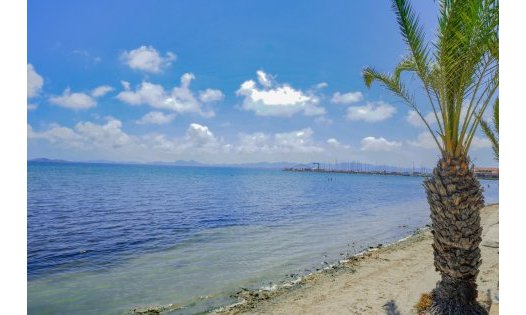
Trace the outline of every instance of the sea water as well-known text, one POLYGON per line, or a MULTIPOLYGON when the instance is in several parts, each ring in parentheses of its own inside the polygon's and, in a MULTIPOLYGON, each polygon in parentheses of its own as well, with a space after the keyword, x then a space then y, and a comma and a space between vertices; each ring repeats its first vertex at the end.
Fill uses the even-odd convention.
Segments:
MULTIPOLYGON (((358 253, 371 246, 393 242, 430 223, 429 214, 421 177, 322 173, 302 173, 257 169, 75 163, 46 163, 28 162, 28 239, 27 244, 28 314, 124 314, 136 308, 154 307, 172 304, 173 314, 194 314, 237 302, 233 294, 243 288, 271 288, 280 283, 323 268, 347 256, 358 253)), ((486 203, 498 202, 498 181, 482 181, 486 203)))

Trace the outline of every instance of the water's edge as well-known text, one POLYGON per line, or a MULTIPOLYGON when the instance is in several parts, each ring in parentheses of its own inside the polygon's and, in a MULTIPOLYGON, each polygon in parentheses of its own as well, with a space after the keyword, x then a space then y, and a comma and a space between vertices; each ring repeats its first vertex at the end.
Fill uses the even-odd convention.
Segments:
MULTIPOLYGON (((372 246, 354 255, 350 255, 345 257, 313 272, 307 273, 303 275, 298 275, 294 280, 285 280, 285 275, 280 283, 255 289, 241 288, 241 291, 233 292, 230 296, 238 299, 237 302, 227 305, 212 308, 204 312, 200 312, 195 314, 226 314, 251 308, 259 302, 270 299, 291 291, 299 289, 317 276, 327 274, 334 273, 343 269, 352 268, 354 263, 367 257, 373 252, 381 250, 387 250, 400 245, 421 239, 425 233, 431 230, 431 226, 427 223, 425 226, 417 228, 410 234, 396 241, 386 244, 379 244, 376 246, 372 246)), ((186 306, 178 304, 169 304, 158 306, 150 306, 142 308, 136 308, 129 311, 126 315, 132 315, 169 314, 173 312, 185 309, 186 306)), ((498 203, 489 203, 484 206, 486 207, 500 204, 498 203)))

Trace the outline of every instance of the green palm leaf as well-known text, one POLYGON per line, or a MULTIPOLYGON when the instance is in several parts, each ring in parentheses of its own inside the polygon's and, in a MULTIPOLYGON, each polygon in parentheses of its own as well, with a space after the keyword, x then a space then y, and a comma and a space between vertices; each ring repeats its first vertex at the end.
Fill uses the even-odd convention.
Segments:
POLYGON ((402 59, 391 74, 379 72, 368 66, 362 73, 365 84, 370 87, 376 80, 397 96, 407 105, 419 113, 437 143, 438 149, 454 157, 467 154, 480 120, 476 118, 482 115, 487 107, 495 97, 498 87, 498 0, 443 0, 439 2, 440 12, 436 41, 430 44, 425 42, 425 35, 420 21, 407 0, 392 0, 392 7, 395 12, 401 35, 408 48, 408 55, 402 59), (413 72, 419 78, 428 101, 427 105, 434 114, 438 125, 438 130, 432 130, 421 114, 423 107, 416 103, 414 98, 407 90, 401 79, 405 72, 413 72))

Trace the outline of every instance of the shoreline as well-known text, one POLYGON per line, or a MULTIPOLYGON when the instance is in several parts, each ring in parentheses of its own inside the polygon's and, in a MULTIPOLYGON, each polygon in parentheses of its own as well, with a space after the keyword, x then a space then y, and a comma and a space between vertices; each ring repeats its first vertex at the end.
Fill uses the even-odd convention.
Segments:
MULTIPOLYGON (((272 313, 281 314, 328 313, 337 314, 376 314, 380 313, 399 314, 418 314, 414 307, 421 294, 429 292, 440 278, 438 273, 434 271, 432 251, 431 247, 432 239, 430 226, 418 229, 410 235, 392 243, 371 248, 331 264, 319 270, 267 289, 262 288, 254 290, 243 289, 231 296, 239 298, 239 302, 211 310, 212 314, 272 313), (411 263, 418 265, 419 269, 415 270, 411 263), (399 298, 389 299, 389 295, 399 298), (391 281, 391 278, 400 282, 391 281)), ((493 303, 498 303, 498 221, 499 203, 487 204, 481 211, 481 224, 483 228, 482 241, 480 245, 483 260, 477 280, 479 287, 479 301, 488 308, 493 303)))

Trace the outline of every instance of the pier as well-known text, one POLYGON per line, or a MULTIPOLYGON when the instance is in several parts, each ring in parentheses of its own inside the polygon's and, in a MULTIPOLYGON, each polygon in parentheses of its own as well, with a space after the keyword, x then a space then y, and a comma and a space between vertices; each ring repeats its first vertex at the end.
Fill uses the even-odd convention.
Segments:
POLYGON ((313 162, 309 164, 299 164, 293 167, 283 169, 284 171, 293 172, 304 172, 321 173, 354 174, 377 175, 400 176, 411 176, 426 177, 431 176, 431 170, 420 166, 419 170, 415 170, 414 165, 412 169, 406 169, 397 167, 381 165, 379 166, 355 161, 353 162, 338 163, 330 164, 331 163, 324 164, 317 162, 313 162))

